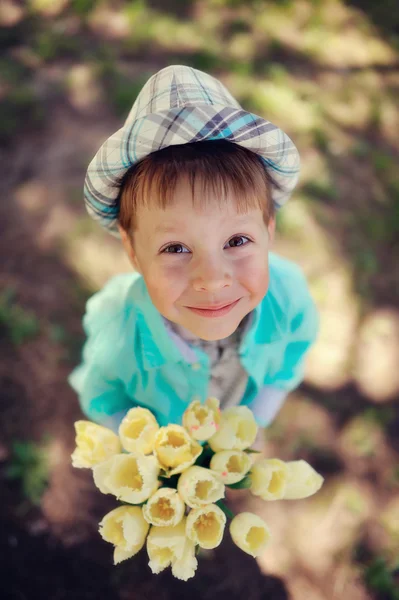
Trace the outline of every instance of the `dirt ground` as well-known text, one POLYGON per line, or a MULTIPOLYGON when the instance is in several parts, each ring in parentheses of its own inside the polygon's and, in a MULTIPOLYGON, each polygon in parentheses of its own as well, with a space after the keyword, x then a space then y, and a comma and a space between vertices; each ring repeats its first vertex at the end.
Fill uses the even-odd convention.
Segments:
MULTIPOLYGON (((13 291, 13 302, 22 312, 11 310, 3 294, 0 303, 0 598, 6 600, 90 600, 165 600, 190 597, 194 600, 285 600, 397 600, 399 592, 399 470, 399 387, 395 378, 399 358, 398 287, 398 231, 382 198, 381 186, 362 154, 365 143, 379 147, 380 170, 392 172, 385 156, 398 158, 399 147, 374 124, 361 131, 349 127, 328 131, 335 145, 363 142, 356 156, 325 150, 326 162, 338 189, 303 186, 289 218, 282 222, 277 250, 301 264, 309 277, 321 314, 324 332, 310 360, 305 383, 292 395, 266 435, 264 454, 287 459, 305 458, 326 478, 322 491, 309 501, 263 504, 241 491, 230 499, 233 510, 252 510, 265 518, 273 532, 273 545, 257 562, 242 552, 227 538, 218 549, 200 555, 197 577, 184 584, 167 573, 152 576, 145 552, 115 568, 111 563, 112 549, 98 535, 98 521, 116 504, 95 489, 90 472, 71 469, 70 456, 74 446, 73 423, 82 417, 77 400, 65 379, 79 359, 84 338, 81 323, 86 299, 116 272, 130 269, 117 241, 97 231, 86 218, 80 193, 86 166, 100 143, 120 126, 120 119, 100 94, 84 83, 85 96, 60 86, 66 73, 71 74, 79 60, 47 60, 36 72, 34 80, 44 115, 39 126, 27 120, 0 148, 2 190, 0 208, 1 293, 13 291), (12 481, 6 474, 14 459, 14 441, 46 444, 49 481, 36 506, 18 478, 12 481), (390 584, 367 585, 365 574, 374 561, 382 557, 391 568, 390 584), (311 222, 303 193, 323 195, 323 213, 309 201, 316 216, 311 222), (305 225, 315 245, 298 236, 298 229, 305 225), (360 310, 352 309, 352 297, 361 297, 360 310), (26 316, 37 333, 26 335, 26 316), (350 287, 341 264, 350 264, 350 287), (334 245, 323 244, 333 229, 334 245), (354 219, 364 219, 364 229, 354 226, 354 219), (382 234, 375 224, 384 221, 382 234)), ((169 63, 168 54, 152 49, 150 53, 120 62, 134 80, 169 63)), ((319 160, 306 136, 302 140, 305 172, 318 173, 319 160)), ((280 45, 277 52, 299 78, 308 76, 302 57, 283 53, 280 45)), ((391 91, 398 89, 397 64, 378 75, 391 91)), ((338 81, 348 73, 340 66, 336 72, 321 72, 315 86, 338 81)), ((326 140, 319 135, 318 144, 324 147, 326 140)), ((79 69, 74 76, 87 76, 79 69)))

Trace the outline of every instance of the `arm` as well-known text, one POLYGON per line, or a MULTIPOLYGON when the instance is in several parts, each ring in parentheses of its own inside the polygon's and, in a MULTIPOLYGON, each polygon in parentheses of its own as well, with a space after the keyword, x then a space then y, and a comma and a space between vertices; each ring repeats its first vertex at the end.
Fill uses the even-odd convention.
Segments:
POLYGON ((118 363, 125 354, 123 350, 129 342, 126 338, 126 328, 124 324, 124 311, 119 307, 115 309, 112 296, 112 279, 110 284, 87 301, 86 310, 83 320, 83 327, 87 337, 83 348, 81 364, 69 375, 68 381, 72 388, 77 392, 81 408, 88 419, 115 430, 128 410, 134 406, 133 400, 127 396, 123 382, 118 376, 118 363))
POLYGON ((319 317, 317 308, 307 288, 303 296, 301 305, 291 320, 289 338, 284 353, 283 359, 280 368, 273 379, 273 386, 286 391, 287 393, 297 388, 302 381, 304 377, 306 358, 308 352, 317 338, 319 327, 319 317))
POLYGON ((289 335, 280 367, 272 379, 267 381, 249 406, 253 412, 259 426, 266 427, 273 421, 281 408, 289 393, 299 385, 303 379, 307 354, 317 336, 319 324, 318 312, 313 300, 310 295, 304 278, 303 292, 301 296, 301 308, 296 310, 295 314, 291 320, 289 335))
POLYGON ((125 393, 121 382, 117 380, 112 381, 111 377, 107 377, 101 365, 93 358, 84 362, 72 372, 68 378, 68 381, 72 388, 77 392, 81 409, 88 419, 116 431, 122 419, 130 408, 134 406, 133 402, 125 393))
POLYGON ((265 385, 259 392, 253 401, 248 406, 252 411, 259 427, 267 427, 272 422, 282 406, 287 396, 287 392, 282 389, 276 388, 270 385, 265 385))

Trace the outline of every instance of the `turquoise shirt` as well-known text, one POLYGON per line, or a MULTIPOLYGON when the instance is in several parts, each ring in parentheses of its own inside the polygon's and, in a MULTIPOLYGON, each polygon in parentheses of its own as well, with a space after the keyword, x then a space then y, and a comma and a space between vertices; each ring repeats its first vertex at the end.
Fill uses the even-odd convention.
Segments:
MULTIPOLYGON (((162 317, 152 303, 143 278, 135 272, 115 276, 98 292, 88 300, 83 325, 87 337, 82 354, 82 362, 70 375, 68 381, 78 394, 82 409, 89 419, 105 425, 112 416, 135 406, 147 407, 153 412, 161 425, 181 422, 182 413, 193 399, 206 400, 210 374, 208 356, 200 348, 193 348, 192 358, 185 356, 169 335, 162 317)), ((251 406, 257 398, 262 398, 262 389, 272 387, 287 392, 297 387, 303 378, 305 355, 315 339, 318 328, 318 314, 302 271, 292 262, 270 252, 269 257, 270 281, 268 291, 262 301, 254 310, 251 325, 244 335, 238 350, 241 363, 248 374, 248 382, 241 404, 251 406)))

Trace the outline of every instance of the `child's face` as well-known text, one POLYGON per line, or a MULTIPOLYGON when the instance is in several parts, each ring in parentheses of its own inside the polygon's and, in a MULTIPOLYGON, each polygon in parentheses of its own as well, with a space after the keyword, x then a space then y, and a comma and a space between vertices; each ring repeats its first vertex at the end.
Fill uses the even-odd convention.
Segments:
POLYGON ((274 231, 274 219, 266 226, 261 208, 253 208, 244 214, 238 212, 233 198, 228 196, 219 208, 217 200, 210 195, 204 207, 194 207, 191 198, 191 188, 186 180, 181 180, 177 185, 172 204, 165 209, 155 206, 139 206, 135 218, 134 246, 132 247, 125 232, 121 229, 122 240, 134 266, 144 277, 152 302, 160 313, 169 320, 182 326, 204 340, 223 339, 234 332, 243 318, 259 304, 267 292, 269 281, 268 258, 269 247, 274 231))

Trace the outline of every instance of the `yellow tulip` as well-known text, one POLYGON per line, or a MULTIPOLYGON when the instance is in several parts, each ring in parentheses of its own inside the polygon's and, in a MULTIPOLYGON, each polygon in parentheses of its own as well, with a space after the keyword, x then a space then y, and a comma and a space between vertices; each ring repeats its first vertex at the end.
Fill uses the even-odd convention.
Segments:
POLYGON ((195 544, 190 540, 186 537, 184 542, 183 551, 180 557, 175 559, 172 563, 172 572, 173 576, 181 580, 186 581, 194 576, 197 568, 198 562, 195 555, 195 544))
POLYGON ((103 539, 115 546, 114 555, 114 565, 137 554, 142 547, 144 546, 149 527, 143 516, 141 507, 132 506, 122 506, 113 510, 104 517, 101 522, 99 531, 103 539))
POLYGON ((105 494, 112 494, 122 501, 134 504, 140 504, 149 498, 155 491, 158 487, 159 483, 158 478, 159 470, 159 466, 155 457, 132 453, 130 454, 119 454, 98 465, 93 468, 93 473, 95 485, 105 494))
POLYGON ((90 468, 106 460, 112 456, 119 453, 122 449, 120 441, 117 435, 109 429, 88 421, 81 420, 75 422, 76 440, 76 448, 71 456, 73 466, 77 468, 90 468))
POLYGON ((153 451, 155 436, 159 428, 159 426, 153 414, 147 409, 140 407, 135 407, 130 409, 122 421, 119 427, 119 434, 123 448, 129 452, 137 452, 145 454, 149 454, 153 451))
POLYGON ((180 473, 194 463, 202 451, 202 446, 192 439, 184 427, 173 424, 160 428, 155 437, 154 446, 154 453, 158 460, 161 468, 170 476, 175 474, 180 473))
POLYGON ((210 469, 217 473, 225 485, 228 485, 236 483, 242 479, 251 468, 252 462, 250 455, 242 451, 230 450, 225 450, 214 453, 210 463, 210 469))
POLYGON ((225 450, 243 450, 249 448, 255 440, 258 428, 253 414, 249 408, 245 406, 237 406, 225 410, 222 413, 220 426, 218 430, 208 441, 209 444, 214 452, 225 450))
POLYGON ((190 508, 198 508, 205 505, 213 503, 225 496, 225 487, 217 475, 210 470, 199 466, 191 466, 179 477, 177 489, 181 497, 190 508))
POLYGON ((250 491, 255 495, 260 497, 264 500, 279 500, 285 497, 288 477, 288 471, 287 464, 279 459, 262 459, 254 464, 252 468, 249 476, 251 480, 251 486, 250 491))
POLYGON ((295 461, 287 462, 286 464, 288 472, 286 486, 283 498, 286 499, 300 499, 308 497, 316 493, 321 487, 325 479, 319 474, 304 460, 295 461))
POLYGON ((172 574, 176 577, 185 581, 194 576, 197 565, 197 561, 195 557, 195 546, 193 542, 186 537, 186 520, 184 517, 179 524, 173 527, 159 527, 155 526, 151 527, 147 540, 147 550, 150 561, 149 566, 154 574, 159 573, 169 566, 172 566, 172 574))
POLYGON ((219 400, 213 397, 209 397, 203 405, 199 400, 193 401, 184 412, 182 421, 184 426, 193 438, 202 441, 208 440, 218 430, 221 417, 220 418, 219 400))
POLYGON ((270 539, 270 532, 265 522, 257 515, 247 512, 243 512, 233 518, 230 524, 230 534, 235 544, 246 553, 254 557, 259 556, 267 546, 270 539))
POLYGON ((159 489, 151 496, 143 507, 143 516, 147 522, 155 526, 175 526, 182 520, 185 510, 185 506, 183 501, 176 489, 164 487, 159 489))
POLYGON ((226 516, 220 508, 214 504, 210 504, 203 507, 191 510, 187 516, 186 527, 186 533, 188 538, 201 547, 205 549, 212 549, 216 547, 221 543, 226 522, 226 516))

